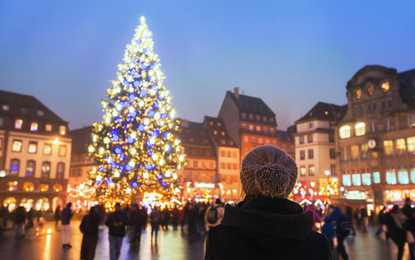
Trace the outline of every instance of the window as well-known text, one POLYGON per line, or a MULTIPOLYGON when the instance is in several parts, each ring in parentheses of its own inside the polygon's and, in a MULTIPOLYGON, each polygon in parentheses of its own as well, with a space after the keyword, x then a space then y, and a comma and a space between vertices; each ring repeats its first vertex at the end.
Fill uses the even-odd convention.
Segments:
POLYGON ((57 165, 56 179, 62 179, 64 178, 65 164, 66 163, 59 162, 57 165))
POLYGON ((414 183, 415 183, 415 164, 412 164, 410 167, 411 182, 414 183))
POLYGON ((368 127, 369 134, 370 133, 375 133, 376 131, 376 126, 375 122, 371 121, 373 122, 369 122, 368 127))
POLYGON ((336 164, 331 164, 330 167, 330 171, 332 176, 336 176, 337 175, 336 172, 336 164))
POLYGON ((231 157, 231 152, 229 151, 227 151, 227 157, 231 158, 229 157, 231 157))
POLYGON ((44 115, 44 111, 42 110, 37 110, 37 115, 39 116, 43 116, 44 115))
POLYGON ((45 129, 47 132, 51 132, 52 130, 52 125, 50 124, 46 124, 45 127, 45 129))
POLYGON ((233 169, 236 170, 238 169, 238 167, 236 163, 233 164, 233 169))
POLYGON ((21 129, 22 128, 23 120, 21 119, 16 119, 15 122, 15 129, 21 129))
POLYGON ((272 117, 269 117, 269 122, 272 123, 276 120, 272 117))
POLYGON ((356 136, 361 136, 365 135, 365 124, 362 122, 360 122, 356 124, 355 127, 355 132, 356 136))
POLYGON ((9 192, 10 191, 16 191, 18 187, 18 182, 16 181, 12 181, 14 182, 8 182, 7 184, 9 192))
POLYGON ((356 173, 358 174, 352 174, 352 182, 354 186, 361 186, 361 179, 360 174, 356 173))
POLYGON ((20 140, 13 140, 12 151, 15 152, 21 152, 22 146, 22 141, 20 140))
POLYGON ((44 144, 44 148, 43 153, 45 155, 51 155, 52 153, 52 145, 50 144, 44 144))
POLYGON ((10 168, 10 174, 13 175, 18 175, 19 171, 20 164, 20 160, 18 159, 11 159, 10 168))
POLYGON ((1 116, 0 118, 0 127, 3 127, 4 125, 4 120, 1 116))
POLYGON ((391 109, 392 107, 392 100, 390 100, 392 99, 388 100, 388 108, 391 109))
POLYGON ((244 136, 244 139, 243 137, 244 142, 249 142, 249 137, 248 136, 244 136))
POLYGON ((263 122, 267 122, 268 121, 266 116, 263 116, 262 120, 263 118, 263 122))
POLYGON ((368 155, 368 145, 366 144, 362 144, 361 147, 361 159, 367 159, 368 155))
POLYGON ((306 166, 302 165, 301 167, 300 165, 300 174, 301 176, 305 176, 306 174, 306 166))
POLYGON ((33 191, 34 189, 34 184, 31 182, 24 182, 23 186, 23 190, 26 191, 33 191))
POLYGON ((62 185, 61 185, 57 183, 55 185, 54 183, 53 190, 53 191, 58 192, 62 190, 62 185))
POLYGON ((348 160, 349 158, 349 154, 348 147, 339 148, 341 149, 341 159, 344 160, 348 160))
POLYGON ((390 118, 389 118, 385 120, 384 123, 384 130, 387 131, 391 131, 395 129, 395 127, 394 120, 390 118))
POLYGON ((256 147, 257 145, 257 143, 256 138, 252 137, 254 138, 251 138, 251 143, 252 147, 256 147))
POLYGON ((41 178, 50 178, 50 170, 51 166, 50 162, 44 162, 42 163, 41 172, 41 178))
POLYGON ((339 135, 340 133, 340 138, 342 139, 346 138, 350 138, 350 126, 343 126, 340 128, 339 135))
POLYGON ((386 101, 381 101, 381 110, 385 110, 386 108, 386 101))
POLYGON ((358 90, 356 90, 355 94, 357 100, 358 98, 358 101, 361 97, 362 92, 359 88, 358 90))
POLYGON ((193 162, 193 167, 198 167, 198 162, 199 161, 195 160, 193 162))
POLYGON ((362 184, 366 186, 370 186, 371 184, 371 174, 369 173, 362 173, 362 184))
POLYGON ((386 82, 382 83, 381 87, 383 92, 385 93, 389 91, 390 87, 389 82, 386 82))
POLYGON ((369 102, 367 105, 367 113, 371 113, 372 107, 372 106, 369 102))
POLYGON ((270 127, 272 128, 269 129, 270 133, 275 133, 275 128, 270 127))
POLYGON ((227 169, 232 169, 232 164, 231 163, 227 163, 227 169))
POLYGON ((314 157, 314 150, 313 149, 309 149, 308 152, 308 159, 313 159, 314 157))
POLYGON ((5 111, 9 111, 10 107, 9 105, 3 104, 2 106, 2 110, 5 111))
POLYGON ((347 175, 343 175, 342 178, 343 186, 351 186, 351 177, 348 173, 347 175))
POLYGON ((264 143, 264 141, 262 137, 259 137, 258 140, 258 145, 263 145, 264 143))
POLYGON ((373 177, 373 181, 375 184, 379 184, 381 181, 380 177, 380 173, 379 171, 375 171, 375 173, 374 171, 372 175, 373 177))
POLYGON ((336 158, 335 149, 334 148, 330 148, 330 159, 335 159, 336 158))
POLYGON ((305 160, 305 151, 304 150, 300 150, 300 160, 305 160))
MULTIPOLYGON (((210 150, 208 149, 205 150, 205 155, 208 156, 212 155, 211 154, 210 150)), ((66 152, 66 146, 65 148, 65 154, 66 152)), ((64 156, 66 155, 61 155, 64 156)))
POLYGON ((394 151, 392 150, 394 150, 393 147, 393 141, 391 140, 385 140, 384 143, 384 151, 385 155, 392 155, 394 151))
POLYGON ((0 152, 2 149, 2 139, 0 137, 0 152))
POLYGON ((313 165, 309 165, 309 176, 314 176, 315 172, 315 166, 313 165))
POLYGON ((375 101, 372 105, 372 110, 375 111, 377 110, 377 104, 375 101))
POLYGON ((253 120, 254 119, 254 115, 252 114, 250 114, 248 115, 250 120, 253 120))
POLYGON ((299 138, 299 142, 300 144, 304 144, 304 136, 300 136, 299 138))
POLYGON ((220 166, 221 164, 221 169, 225 169, 226 168, 226 164, 224 162, 221 162, 220 166))
POLYGON ((369 96, 372 96, 374 92, 374 87, 375 86, 371 85, 367 88, 367 92, 369 96))
POLYGON ((261 126, 256 126, 256 131, 260 132, 261 130, 261 126))
POLYGON ((308 128, 313 128, 313 123, 311 121, 308 125, 308 128))
POLYGON ((352 145, 351 148, 351 159, 353 160, 357 160, 359 157, 359 146, 357 145, 352 145))
POLYGON ((255 118, 256 121, 261 121, 261 116, 260 115, 256 115, 255 118))
POLYGON ((26 176, 29 177, 34 177, 35 168, 35 164, 36 162, 32 160, 28 160, 27 162, 26 169, 26 176))
POLYGON ((334 134, 329 134, 329 142, 334 143, 335 142, 334 138, 334 134))
POLYGON ((39 187, 39 188, 41 192, 45 192, 49 190, 49 185, 47 184, 41 184, 39 187))
POLYGON ((401 155, 404 154, 404 153, 406 149, 405 139, 401 138, 402 139, 398 139, 394 142, 396 142, 396 153, 397 155, 401 155))
POLYGON ((31 124, 31 129, 29 130, 33 131, 37 131, 38 129, 38 124, 39 123, 33 122, 31 124))
POLYGON ((61 135, 65 135, 66 131, 66 127, 61 125, 59 128, 59 132, 61 135))
POLYGON ((254 130, 254 125, 250 124, 248 127, 249 130, 252 131, 254 130))
POLYGON ((37 142, 29 142, 28 150, 28 154, 29 153, 33 154, 37 152, 37 142))
POLYGON ((232 155, 233 158, 237 158, 237 152, 235 150, 233 153, 233 157, 232 155))
POLYGON ((246 119, 246 113, 242 112, 241 114, 241 118, 244 119, 246 119))
POLYGON ((221 154, 221 157, 225 157, 225 153, 226 155, 225 151, 222 150, 220 154, 221 154))
POLYGON ((223 130, 221 133, 222 136, 225 136, 225 132, 223 130))
POLYGON ((415 137, 411 137, 407 138, 407 147, 408 151, 410 154, 414 154, 415 150, 415 137))
POLYGON ((405 166, 398 166, 398 182, 401 184, 409 184, 409 179, 408 172, 405 166))
POLYGON ((312 143, 313 141, 313 135, 311 134, 307 136, 308 138, 308 143, 312 143))
MULTIPOLYGON (((415 115, 408 115, 408 126, 411 127, 415 127, 415 115)), ((1 123, 1 118, 0 121, 0 126, 2 126, 1 123)))
POLYGON ((386 183, 389 184, 393 184, 391 185, 397 184, 395 169, 393 168, 389 168, 388 170, 387 168, 386 175, 386 183))

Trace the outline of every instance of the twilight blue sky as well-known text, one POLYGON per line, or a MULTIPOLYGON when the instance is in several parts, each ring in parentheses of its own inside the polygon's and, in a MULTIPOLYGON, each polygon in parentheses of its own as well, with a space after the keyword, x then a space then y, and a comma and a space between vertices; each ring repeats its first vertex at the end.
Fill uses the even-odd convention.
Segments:
POLYGON ((162 69, 166 77, 165 86, 172 91, 174 106, 179 109, 179 117, 201 122, 203 115, 216 116, 227 90, 231 90, 236 86, 247 95, 261 97, 277 115, 278 129, 284 129, 298 119, 319 101, 341 104, 346 103, 345 92, 346 83, 359 69, 368 64, 377 64, 396 68, 399 72, 415 68, 415 0, 385 1, 297 1, 293 0, 281 1, 222 1, 218 0, 200 1, 146 1, 140 0, 104 1, 82 0, 60 1, 0 0, 0 89, 33 95, 70 123, 71 130, 101 120, 102 115, 100 102, 110 84, 109 80, 116 79, 117 64, 122 62, 125 46, 131 39, 141 16, 145 16, 148 26, 153 33, 154 49, 161 59, 162 69))

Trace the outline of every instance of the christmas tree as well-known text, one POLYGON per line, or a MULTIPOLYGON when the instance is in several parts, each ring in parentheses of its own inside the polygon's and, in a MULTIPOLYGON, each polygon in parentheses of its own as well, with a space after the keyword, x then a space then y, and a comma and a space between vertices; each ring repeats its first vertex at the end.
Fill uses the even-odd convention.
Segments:
POLYGON ((112 87, 108 88, 106 96, 110 99, 102 101, 104 114, 102 123, 93 123, 92 144, 88 147, 91 158, 98 164, 89 174, 89 185, 96 187, 96 196, 99 201, 113 200, 128 200, 134 194, 138 192, 156 192, 161 194, 166 198, 170 198, 177 191, 178 183, 176 170, 181 168, 185 156, 180 154, 181 149, 180 140, 176 138, 179 130, 179 121, 174 119, 176 111, 172 106, 172 97, 163 84, 164 76, 160 68, 160 61, 157 54, 153 53, 153 45, 152 34, 142 17, 131 43, 127 45, 124 57, 124 64, 119 64, 117 74, 118 80, 112 82, 112 87))

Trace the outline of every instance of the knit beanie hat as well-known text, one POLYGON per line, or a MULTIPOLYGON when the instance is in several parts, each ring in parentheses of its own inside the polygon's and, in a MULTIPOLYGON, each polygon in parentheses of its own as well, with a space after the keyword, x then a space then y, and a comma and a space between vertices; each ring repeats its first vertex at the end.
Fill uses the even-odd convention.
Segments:
POLYGON ((297 166, 293 159, 283 150, 271 145, 263 145, 252 150, 243 158, 240 176, 244 192, 248 195, 286 198, 293 189, 297 178, 297 166))

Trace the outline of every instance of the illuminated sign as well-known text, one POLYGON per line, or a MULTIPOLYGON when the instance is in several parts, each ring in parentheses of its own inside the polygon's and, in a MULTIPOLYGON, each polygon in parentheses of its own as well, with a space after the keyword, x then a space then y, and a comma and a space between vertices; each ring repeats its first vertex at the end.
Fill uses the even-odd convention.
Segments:
POLYGON ((215 184, 213 183, 195 183, 195 187, 198 188, 215 188, 215 184))

